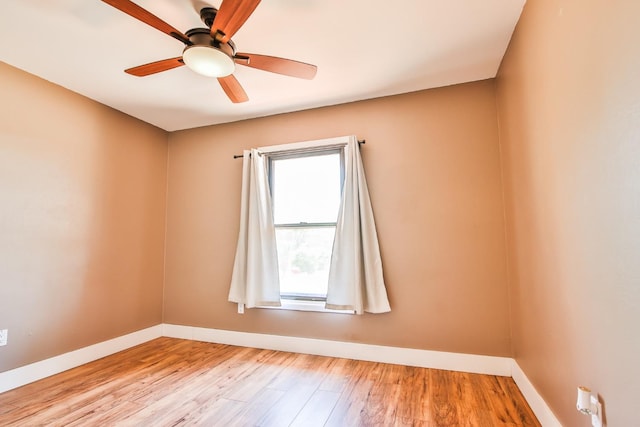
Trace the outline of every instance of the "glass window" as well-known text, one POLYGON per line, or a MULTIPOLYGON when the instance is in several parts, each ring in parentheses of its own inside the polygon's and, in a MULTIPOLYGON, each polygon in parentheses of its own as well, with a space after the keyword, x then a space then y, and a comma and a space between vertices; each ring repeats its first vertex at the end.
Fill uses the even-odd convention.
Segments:
POLYGON ((329 268, 338 212, 340 204, 343 175, 343 158, 341 149, 330 148, 326 150, 294 154, 289 153, 269 155, 269 176, 271 186, 278 255, 281 295, 284 299, 301 299, 322 300, 326 299, 329 268))

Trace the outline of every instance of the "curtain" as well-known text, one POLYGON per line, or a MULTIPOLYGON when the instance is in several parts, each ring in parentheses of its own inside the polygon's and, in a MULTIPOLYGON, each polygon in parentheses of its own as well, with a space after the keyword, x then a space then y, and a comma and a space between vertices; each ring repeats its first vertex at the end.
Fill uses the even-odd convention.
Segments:
POLYGON ((280 306, 280 294, 278 264, 272 206, 266 167, 266 158, 256 149, 243 151, 243 172, 241 198, 240 228, 228 301, 239 303, 239 313, 245 304, 248 308, 259 306, 280 306))
POLYGON ((352 310, 359 314, 364 312, 381 313, 391 311, 383 278, 382 265, 374 219, 357 138, 352 135, 345 148, 345 172, 341 207, 338 216, 330 267, 326 306, 330 309, 352 310))

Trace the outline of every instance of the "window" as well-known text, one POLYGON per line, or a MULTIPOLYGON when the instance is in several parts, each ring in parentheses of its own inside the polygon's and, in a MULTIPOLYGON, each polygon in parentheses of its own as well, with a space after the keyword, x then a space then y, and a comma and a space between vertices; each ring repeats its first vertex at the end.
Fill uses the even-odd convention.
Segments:
POLYGON ((263 307, 362 314, 389 312, 390 308, 385 287, 376 229, 357 138, 351 136, 256 148, 244 151, 239 235, 228 300, 238 304, 239 313, 246 308, 263 307))
POLYGON ((329 269, 344 176, 344 158, 342 149, 329 147, 320 150, 277 153, 269 155, 269 176, 272 198, 277 247, 281 297, 284 299, 322 301, 326 300, 329 269))

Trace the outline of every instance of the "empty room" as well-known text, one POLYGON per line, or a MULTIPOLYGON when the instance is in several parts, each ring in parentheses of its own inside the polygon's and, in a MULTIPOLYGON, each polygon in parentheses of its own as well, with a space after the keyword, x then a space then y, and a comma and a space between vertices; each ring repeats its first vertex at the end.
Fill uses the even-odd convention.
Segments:
POLYGON ((637 426, 637 397, 640 393, 640 150, 640 2, 629 0, 352 1, 232 0, 28 0, 0 5, 0 426, 196 426, 637 426))

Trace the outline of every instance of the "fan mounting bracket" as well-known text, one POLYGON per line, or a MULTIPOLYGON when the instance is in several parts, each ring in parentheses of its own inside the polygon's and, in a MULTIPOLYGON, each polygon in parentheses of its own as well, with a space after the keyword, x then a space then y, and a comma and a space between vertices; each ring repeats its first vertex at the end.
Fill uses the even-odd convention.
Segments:
POLYGON ((216 8, 212 7, 205 7, 200 10, 200 15, 201 19, 206 26, 210 28, 212 26, 218 11, 216 8))

